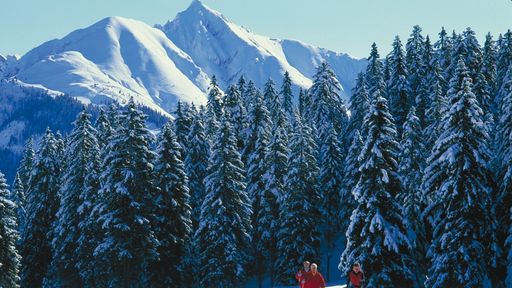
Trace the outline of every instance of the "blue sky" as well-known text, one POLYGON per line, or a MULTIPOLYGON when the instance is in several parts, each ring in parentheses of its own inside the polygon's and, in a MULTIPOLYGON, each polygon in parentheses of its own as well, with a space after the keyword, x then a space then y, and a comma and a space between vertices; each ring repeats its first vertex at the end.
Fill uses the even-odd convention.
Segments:
MULTIPOLYGON (((381 49, 381 56, 389 51, 394 36, 399 35, 405 43, 413 25, 418 24, 423 28, 424 33, 436 37, 441 27, 445 26, 449 30, 461 31, 469 26, 475 30, 481 40, 488 31, 496 36, 512 27, 512 0, 251 0, 202 0, 210 7, 221 12, 235 23, 242 25, 257 33, 276 38, 286 38, 302 40, 307 43, 362 57, 367 56, 370 45, 375 40, 381 49)), ((191 0, 12 0, 0 0, 0 54, 22 54, 45 41, 63 36, 75 29, 87 26, 107 16, 120 16, 138 19, 150 24, 163 23, 172 18, 190 4, 191 0)))

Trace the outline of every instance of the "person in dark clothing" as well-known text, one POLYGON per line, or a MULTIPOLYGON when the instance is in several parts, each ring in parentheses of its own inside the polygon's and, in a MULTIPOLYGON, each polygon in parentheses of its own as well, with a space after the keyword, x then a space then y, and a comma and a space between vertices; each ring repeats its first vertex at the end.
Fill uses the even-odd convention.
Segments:
POLYGON ((363 288, 364 281, 365 281, 364 277, 364 273, 362 271, 359 263, 354 263, 352 267, 352 270, 348 272, 347 277, 347 288, 363 288))

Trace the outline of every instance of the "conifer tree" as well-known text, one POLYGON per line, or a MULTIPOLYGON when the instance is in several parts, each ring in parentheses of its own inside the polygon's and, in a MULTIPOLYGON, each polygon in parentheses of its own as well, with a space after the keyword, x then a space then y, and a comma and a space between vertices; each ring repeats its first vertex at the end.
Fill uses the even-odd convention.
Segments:
POLYGON ((16 173, 14 181, 14 186, 9 198, 16 206, 16 212, 17 226, 16 226, 18 230, 20 235, 23 234, 23 224, 25 220, 26 212, 25 208, 26 202, 26 197, 25 192, 26 188, 21 179, 20 173, 16 173))
POLYGON ((360 173, 359 170, 359 163, 358 158, 364 143, 358 129, 356 129, 353 134, 348 152, 344 160, 343 175, 344 182, 340 192, 340 196, 341 206, 339 218, 341 219, 340 227, 340 231, 344 233, 346 232, 350 224, 350 218, 353 210, 354 210, 356 203, 354 196, 352 192, 358 181, 360 173))
POLYGON ((153 167, 153 161, 156 155, 149 148, 152 136, 145 124, 146 116, 139 111, 132 99, 125 110, 119 117, 120 125, 106 148, 107 153, 103 162, 103 171, 100 178, 101 184, 97 206, 99 213, 99 221, 102 228, 102 238, 94 253, 100 266, 106 267, 107 283, 101 284, 108 286, 135 287, 148 284, 148 268, 158 258, 157 247, 158 243, 151 223, 154 219, 153 211, 155 206, 153 202, 155 193, 153 167))
POLYGON ((14 288, 19 287, 20 276, 19 278, 20 258, 21 258, 17 250, 16 246, 19 236, 17 229, 16 208, 16 204, 9 199, 9 192, 5 177, 1 172, 0 175, 0 287, 12 287, 14 288))
MULTIPOLYGON (((187 137, 190 132, 190 128, 192 124, 193 114, 195 111, 192 110, 191 105, 185 102, 178 101, 177 107, 175 112, 174 129, 177 140, 181 147, 186 147, 184 146, 187 142, 187 137)), ((182 150, 182 155, 184 152, 182 150)))
POLYGON ((251 209, 249 199, 245 191, 246 187, 244 174, 245 170, 236 146, 236 140, 231 132, 232 128, 227 120, 223 119, 211 154, 208 175, 205 180, 206 190, 206 196, 202 204, 199 228, 194 236, 198 251, 199 274, 200 286, 205 288, 230 287, 237 287, 246 276, 246 267, 250 260, 248 253, 250 245, 251 217, 251 209))
MULTIPOLYGON (((407 80, 409 87, 410 97, 409 101, 410 105, 415 105, 415 97, 419 94, 419 90, 422 76, 422 72, 424 64, 423 61, 423 56, 425 52, 425 40, 422 34, 421 35, 422 30, 420 26, 415 25, 409 39, 406 44, 406 65, 408 73, 407 80)), ((404 122, 398 122, 399 119, 395 119, 397 120, 397 125, 402 125, 404 122)), ((390 102, 391 109, 394 105, 390 102)), ((398 126, 399 130, 401 129, 401 126, 398 126)), ((403 116, 406 117, 407 113, 403 116)))
MULTIPOLYGON (((310 90, 311 96, 311 105, 309 114, 305 114, 312 120, 313 128, 317 130, 318 136, 325 133, 319 130, 327 122, 331 123, 336 133, 342 133, 347 129, 348 119, 347 109, 343 100, 340 95, 341 87, 333 71, 325 61, 317 69, 316 73, 314 76, 313 85, 310 90)), ((324 139, 318 139, 321 141, 324 139)))
POLYGON ((76 285, 81 282, 79 272, 77 269, 78 256, 77 251, 79 237, 82 232, 78 227, 81 214, 77 213, 81 204, 81 192, 88 188, 85 186, 88 175, 91 162, 97 162, 99 151, 98 143, 96 137, 96 131, 92 126, 90 120, 90 116, 86 111, 82 111, 78 116, 74 124, 74 128, 69 137, 69 144, 65 154, 69 163, 63 174, 63 181, 59 191, 60 199, 60 204, 56 216, 56 220, 53 224, 53 235, 52 244, 53 258, 52 265, 56 272, 56 276, 60 285, 66 287, 76 285))
POLYGON ((402 184, 398 172, 397 161, 398 145, 395 127, 387 106, 387 100, 377 92, 369 111, 365 118, 364 129, 369 133, 359 158, 360 165, 359 169, 360 173, 359 180, 353 192, 358 204, 351 217, 351 223, 347 232, 347 246, 341 257, 340 269, 347 271, 352 263, 360 262, 365 273, 367 287, 416 287, 414 275, 411 270, 414 264, 411 255, 411 245, 407 229, 406 220, 403 215, 402 208, 396 198, 402 190, 402 184))
POLYGON ((107 144, 111 136, 115 133, 114 129, 111 124, 108 116, 103 108, 100 108, 100 111, 97 119, 94 126, 97 132, 96 131, 96 136, 98 143, 100 149, 103 149, 107 144))
MULTIPOLYGON (((498 217, 499 236, 500 244, 506 237, 506 249, 508 256, 506 286, 512 285, 512 232, 511 228, 512 218, 509 211, 512 204, 512 197, 510 194, 512 187, 512 139, 509 137, 501 137, 497 145, 497 157, 498 161, 497 174, 498 183, 500 183, 499 190, 498 207, 497 211, 498 217)), ((511 135, 512 131, 512 65, 505 77, 502 91, 507 93, 502 99, 500 113, 501 117, 497 123, 497 135, 511 135)))
MULTIPOLYGON (((393 49, 389 57, 390 77, 387 85, 388 89, 386 94, 390 104, 390 111, 392 114, 396 124, 399 128, 397 133, 401 133, 401 129, 406 119, 409 108, 411 105, 410 101, 411 87, 409 81, 413 77, 409 77, 406 64, 405 57, 401 42, 397 35, 393 43, 393 49)), ((417 69, 416 73, 419 73, 419 69, 417 69)), ((415 59, 410 61, 417 61, 415 59)), ((414 79, 414 81, 420 81, 418 80, 414 79)))
POLYGON ((427 253, 432 263, 428 271, 427 287, 445 287, 449 286, 466 287, 486 287, 490 285, 487 265, 491 264, 492 230, 490 202, 493 192, 493 187, 489 164, 488 137, 483 121, 483 114, 473 93, 471 77, 465 65, 461 56, 450 82, 448 94, 449 108, 442 120, 442 132, 436 142, 428 161, 422 185, 423 189, 429 194, 432 201, 426 211, 433 231, 433 240, 427 253))
POLYGON ((276 283, 287 285, 294 283, 293 277, 299 264, 306 260, 315 262, 319 260, 319 247, 320 243, 319 230, 320 209, 319 205, 320 197, 317 181, 318 171, 316 156, 318 150, 310 127, 302 121, 301 117, 296 112, 293 131, 290 138, 290 168, 286 177, 286 192, 282 199, 279 214, 279 221, 277 237, 277 244, 278 256, 275 265, 276 283))
POLYGON ((350 112, 351 116, 350 119, 347 133, 349 141, 352 141, 355 130, 359 130, 362 126, 364 118, 369 108, 370 103, 368 91, 366 85, 366 81, 364 73, 359 73, 352 94, 350 101, 350 112))
POLYGON ((210 146, 205 131, 202 118, 197 116, 196 116, 193 121, 188 139, 187 151, 186 155, 185 164, 186 173, 189 179, 190 203, 192 210, 192 223, 193 231, 196 231, 198 227, 200 213, 203 200, 206 194, 205 190, 204 181, 207 175, 208 160, 210 156, 210 146))
POLYGON ((379 56, 378 49, 376 43, 372 43, 370 55, 368 58, 368 63, 365 74, 366 78, 366 82, 368 91, 368 94, 372 97, 378 88, 384 86, 382 82, 384 74, 384 68, 379 56))
POLYGON ((26 287, 41 287, 48 270, 52 258, 51 245, 51 229, 58 207, 58 192, 60 185, 60 177, 61 170, 56 139, 51 131, 48 128, 42 140, 40 148, 37 153, 30 179, 26 196, 26 217, 24 227, 24 233, 21 240, 21 253, 22 259, 21 264, 21 286, 26 287))
POLYGON ((407 220, 409 226, 408 230, 414 232, 410 237, 413 242, 414 248, 411 253, 418 265, 412 269, 416 271, 417 278, 420 279, 424 277, 427 263, 426 256, 427 241, 423 221, 421 216, 424 206, 422 194, 421 185, 425 163, 426 152, 423 142, 423 132, 419 119, 415 113, 415 108, 411 107, 406 122, 404 123, 403 132, 400 144, 401 149, 400 151, 398 171, 403 180, 403 190, 397 195, 404 212, 404 216, 407 220))
POLYGON ((245 122, 246 118, 246 111, 241 96, 240 92, 236 86, 232 85, 228 89, 225 99, 224 107, 227 118, 233 128, 233 132, 237 141, 237 146, 240 152, 242 151, 244 146, 244 139, 243 134, 247 126, 245 122))
POLYGON ((281 105, 282 103, 282 108, 287 115, 288 118, 291 118, 294 112, 293 111, 293 96, 292 85, 292 81, 288 72, 289 71, 285 71, 280 93, 281 105))
POLYGON ((342 146, 339 140, 339 137, 334 128, 332 123, 327 122, 323 124, 328 127, 322 127, 321 131, 325 131, 326 135, 322 135, 323 140, 319 150, 318 164, 320 169, 319 174, 318 184, 321 200, 321 209, 323 218, 323 222, 325 226, 323 235, 326 241, 328 251, 327 254, 326 277, 330 280, 330 268, 331 252, 334 247, 336 237, 340 230, 341 219, 339 218, 341 208, 345 205, 344 199, 340 199, 340 192, 344 181, 342 172, 343 168, 342 163, 343 159, 342 146))
POLYGON ((156 182, 158 189, 155 202, 156 209, 155 213, 156 217, 155 229, 159 244, 158 248, 159 258, 152 268, 153 272, 153 285, 161 287, 181 287, 185 285, 184 259, 186 255, 186 251, 190 238, 192 230, 190 200, 188 181, 181 155, 182 148, 178 142, 177 135, 175 135, 173 130, 168 123, 163 128, 159 139, 158 148, 158 154, 155 166, 156 182))

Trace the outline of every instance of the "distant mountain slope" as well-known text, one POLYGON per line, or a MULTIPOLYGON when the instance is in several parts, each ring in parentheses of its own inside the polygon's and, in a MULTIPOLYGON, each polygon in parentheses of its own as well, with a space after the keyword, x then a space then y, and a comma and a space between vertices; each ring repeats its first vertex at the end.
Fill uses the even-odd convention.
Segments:
POLYGON ((167 115, 172 112, 178 100, 205 104, 207 90, 211 75, 216 75, 222 88, 238 80, 241 75, 252 80, 261 88, 270 77, 279 85, 285 71, 289 72, 293 82, 298 87, 309 88, 316 68, 322 61, 326 61, 332 66, 344 89, 344 96, 348 97, 356 75, 366 65, 366 61, 292 40, 278 40, 255 34, 229 21, 226 17, 195 0, 188 9, 178 14, 175 19, 162 26, 151 27, 143 22, 119 17, 106 18, 88 27, 74 31, 63 38, 49 41, 31 50, 21 58, 0 56, 0 77, 15 78, 25 83, 36 84, 74 97, 85 103, 101 104, 115 100, 125 104, 131 96, 140 104, 167 115))
POLYGON ((17 67, 17 78, 28 83, 39 83, 51 89, 63 92, 86 102, 103 103, 112 98, 124 104, 131 96, 138 102, 158 111, 167 112, 180 100, 204 103, 206 90, 209 82, 208 76, 182 51, 173 44, 162 32, 139 21, 115 17, 104 19, 89 27, 74 31, 62 39, 49 41, 33 49, 21 58, 17 67))
POLYGON ((344 95, 348 97, 356 75, 365 67, 367 61, 354 58, 346 54, 338 53, 308 45, 298 41, 273 39, 252 33, 246 29, 231 22, 219 12, 213 10, 196 0, 190 5, 188 9, 178 14, 175 19, 162 26, 158 26, 172 41, 192 58, 194 62, 210 75, 215 74, 223 87, 235 81, 242 75, 254 81, 258 87, 262 87, 269 77, 279 83, 285 70, 289 72, 293 82, 297 85, 305 88, 309 87, 316 68, 322 61, 327 61, 333 68, 345 90, 344 95))

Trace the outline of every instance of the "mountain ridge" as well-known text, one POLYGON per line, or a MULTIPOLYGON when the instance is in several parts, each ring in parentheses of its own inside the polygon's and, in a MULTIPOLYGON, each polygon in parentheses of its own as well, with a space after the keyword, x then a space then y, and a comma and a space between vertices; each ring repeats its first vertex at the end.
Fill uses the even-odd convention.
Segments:
POLYGON ((366 65, 366 59, 358 59, 344 53, 336 52, 306 44, 298 40, 276 39, 256 34, 232 22, 221 13, 208 7, 198 0, 194 0, 187 9, 177 14, 175 18, 162 25, 150 26, 142 21, 116 16, 105 18, 87 27, 75 30, 62 38, 48 41, 32 49, 16 61, 0 59, 0 73, 29 84, 38 85, 72 96, 84 103, 103 104, 115 100, 122 104, 132 97, 139 103, 163 114, 170 116, 177 102, 182 101, 204 104, 211 75, 216 75, 221 88, 225 89, 242 75, 260 87, 270 78, 280 84, 284 72, 288 71, 296 88, 310 88, 316 67, 325 60, 332 66, 343 88, 342 95, 348 100, 355 77, 366 65))

